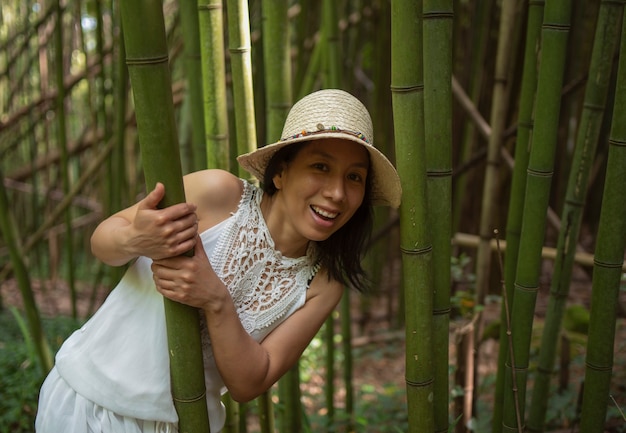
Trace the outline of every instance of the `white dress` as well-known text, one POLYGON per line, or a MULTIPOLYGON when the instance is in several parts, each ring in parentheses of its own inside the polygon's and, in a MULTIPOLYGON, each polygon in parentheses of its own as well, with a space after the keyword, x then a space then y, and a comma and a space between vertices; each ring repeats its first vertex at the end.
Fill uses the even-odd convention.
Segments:
MULTIPOLYGON (((55 366, 42 385, 35 428, 38 433, 176 433, 178 419, 171 396, 163 299, 154 286, 149 259, 141 256, 130 268, 93 317, 67 339, 56 355, 55 366)), ((255 340, 260 341, 283 321, 304 304, 308 285, 318 269, 313 243, 305 256, 298 258, 283 257, 276 249, 260 210, 261 190, 244 181, 244 192, 237 210, 230 218, 200 234, 202 242, 213 268, 228 288, 244 328, 255 340)), ((201 319, 201 326, 208 408, 211 432, 216 433, 222 429, 226 418, 220 395, 226 390, 215 364, 206 327, 201 319)))

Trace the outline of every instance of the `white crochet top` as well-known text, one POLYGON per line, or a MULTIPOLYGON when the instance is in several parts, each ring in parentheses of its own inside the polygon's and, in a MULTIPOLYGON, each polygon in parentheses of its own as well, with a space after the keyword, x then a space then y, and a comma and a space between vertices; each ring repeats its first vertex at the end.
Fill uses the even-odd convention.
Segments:
MULTIPOLYGON (((64 380, 79 394, 108 410, 139 419, 176 423, 178 419, 171 397, 167 340, 162 296, 155 289, 150 266, 152 260, 141 256, 130 268, 94 316, 68 338, 56 355, 56 369, 64 380)), ((244 190, 238 209, 231 217, 204 232, 200 236, 208 257, 217 274, 228 287, 244 328, 255 340, 260 341, 283 321, 304 304, 308 286, 318 269, 314 246, 310 246, 305 257, 289 258, 274 249, 274 243, 259 209, 263 191, 244 181, 244 190)), ((221 401, 224 385, 216 367, 204 319, 201 326, 207 395, 207 404, 212 431, 220 432, 225 420, 225 413, 221 401)))
POLYGON ((302 295, 302 288, 307 287, 319 267, 315 262, 314 244, 311 243, 306 255, 298 258, 285 257, 276 249, 260 209, 262 191, 246 183, 239 211, 233 215, 232 220, 221 236, 210 259, 211 264, 219 277, 225 283, 229 290, 241 322, 249 334, 261 332, 285 316, 299 300, 302 295))

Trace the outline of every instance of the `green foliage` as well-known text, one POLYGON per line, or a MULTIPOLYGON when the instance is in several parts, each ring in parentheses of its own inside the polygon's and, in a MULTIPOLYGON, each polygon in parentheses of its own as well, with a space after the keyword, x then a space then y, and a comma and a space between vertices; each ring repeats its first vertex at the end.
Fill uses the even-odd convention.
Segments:
MULTIPOLYGON (((29 338, 24 336, 23 329, 19 324, 23 320, 17 311, 14 315, 5 312, 0 312, 0 433, 32 433, 37 406, 38 392, 44 377, 38 365, 34 349, 28 344, 29 338)), ((61 317, 43 321, 44 328, 49 336, 54 351, 58 350, 61 343, 78 325, 76 321, 70 318, 61 317)))
MULTIPOLYGON (((402 380, 397 383, 389 383, 375 384, 365 382, 359 385, 355 385, 355 405, 352 419, 353 431, 358 433, 365 432, 395 433, 408 431, 408 422, 406 402, 406 393, 402 380)), ((323 431, 346 432, 350 424, 350 414, 346 413, 345 409, 340 402, 335 409, 332 424, 329 423, 326 415, 325 400, 322 392, 313 394, 315 387, 303 386, 303 400, 310 403, 305 411, 307 431, 312 432, 323 431)), ((302 384, 313 382, 320 373, 320 368, 325 362, 325 346, 322 340, 324 333, 319 333, 310 344, 300 361, 302 384)), ((376 345, 372 344, 354 350, 355 367, 358 369, 359 360, 366 359, 368 364, 385 363, 403 356, 403 344, 386 344, 376 345)), ((336 349, 335 354, 337 365, 341 365, 343 353, 336 349)))

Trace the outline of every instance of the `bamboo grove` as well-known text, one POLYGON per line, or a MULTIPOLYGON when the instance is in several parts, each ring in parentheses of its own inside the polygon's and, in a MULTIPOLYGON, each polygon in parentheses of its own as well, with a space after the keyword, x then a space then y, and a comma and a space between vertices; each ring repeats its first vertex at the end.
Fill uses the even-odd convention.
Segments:
MULTIPOLYGON (((6 1, 0 8, 0 314, 13 308, 8 286, 19 289, 19 312, 12 313, 22 324, 42 379, 53 363, 53 346, 41 324, 46 301, 34 290, 46 281, 63 286, 69 313, 80 323, 97 309, 96 288, 113 286, 121 271, 98 264, 89 253, 89 236, 100 219, 131 203, 158 180, 168 182, 168 203, 184 200, 181 174, 215 166, 246 177, 238 168, 234 156, 278 139, 289 107, 299 98, 319 88, 342 88, 360 98, 373 114, 376 145, 396 163, 404 193, 399 211, 376 210, 371 248, 364 260, 375 288, 371 294, 347 293, 320 333, 327 358, 314 368, 323 371, 326 431, 493 432, 541 432, 566 428, 586 433, 623 430, 626 420, 626 264, 626 202, 620 189, 626 182, 626 0, 499 0, 265 0, 131 1, 96 0, 6 1), (385 345, 403 346, 404 358, 402 421, 386 430, 368 427, 369 420, 357 419, 353 340, 380 334, 385 345), (572 416, 559 424, 554 407, 568 395, 572 416), (574 356, 581 358, 580 374, 569 374, 574 356), (370 319, 384 310, 386 329, 370 319), (78 298, 90 298, 87 308, 79 308, 78 298)), ((304 366, 296 365, 275 387, 252 403, 239 405, 224 396, 229 415, 224 432, 247 432, 249 412, 256 411, 259 431, 310 432, 302 396, 304 366)), ((173 380, 174 401, 191 401, 203 393, 195 312, 166 302, 173 380)), ((181 431, 209 432, 205 408, 177 403, 181 431)))

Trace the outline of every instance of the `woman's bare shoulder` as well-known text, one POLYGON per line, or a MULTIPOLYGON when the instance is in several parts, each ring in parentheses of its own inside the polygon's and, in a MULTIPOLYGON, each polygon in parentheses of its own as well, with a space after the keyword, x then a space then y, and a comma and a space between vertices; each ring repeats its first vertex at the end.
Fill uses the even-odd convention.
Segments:
POLYGON ((307 301, 318 297, 323 298, 325 303, 334 308, 340 299, 344 289, 344 287, 342 283, 334 279, 330 278, 326 270, 322 267, 318 272, 313 279, 307 291, 307 301))
POLYGON ((207 222, 212 225, 226 218, 233 212, 235 212, 240 202, 243 191, 243 181, 236 176, 224 170, 216 169, 207 169, 185 175, 184 181, 186 201, 197 205, 197 213, 199 220, 207 222))

